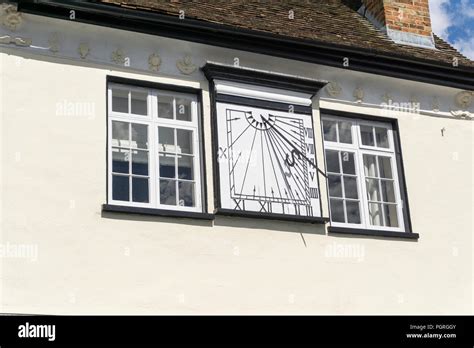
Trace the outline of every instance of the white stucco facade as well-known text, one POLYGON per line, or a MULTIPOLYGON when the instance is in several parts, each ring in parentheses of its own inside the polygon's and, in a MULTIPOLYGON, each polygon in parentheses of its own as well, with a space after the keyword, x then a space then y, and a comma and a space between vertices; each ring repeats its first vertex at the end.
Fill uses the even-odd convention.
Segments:
MULTIPOLYGON (((299 62, 125 31, 25 15, 23 28, 13 35, 33 38, 29 48, 6 43, 0 46, 0 180, 0 244, 5 246, 35 245, 36 257, 17 257, 5 254, 0 259, 0 313, 60 314, 473 314, 473 215, 474 123, 469 118, 455 118, 457 89, 299 62), (319 108, 323 108, 397 119, 398 123, 412 227, 420 236, 419 240, 366 236, 327 234, 327 225, 217 216, 214 221, 101 212, 107 198, 106 125, 107 116, 106 79, 110 76, 202 89, 203 121, 208 213, 214 210, 211 110, 208 81, 199 69, 184 75, 175 64, 187 54, 198 68, 209 61, 232 65, 236 58, 243 67, 337 82, 342 90, 332 96, 323 89, 313 100, 313 114, 318 162, 324 167, 319 108), (384 94, 399 102, 420 101, 420 113, 387 111, 382 108, 384 94), (129 67, 112 62, 110 56, 119 47, 131 61, 129 67), (155 52, 161 56, 159 71, 150 70, 147 57, 155 52), (52 32, 58 33, 59 50, 49 50, 52 32), (78 46, 85 41, 91 52, 83 59, 78 52, 78 46), (359 87, 364 97, 359 102, 353 93, 359 87)), ((321 176, 322 216, 329 216, 326 186, 321 176)), ((1 35, 14 34, 2 27, 1 35)), ((474 113, 474 104, 467 110, 474 113)))

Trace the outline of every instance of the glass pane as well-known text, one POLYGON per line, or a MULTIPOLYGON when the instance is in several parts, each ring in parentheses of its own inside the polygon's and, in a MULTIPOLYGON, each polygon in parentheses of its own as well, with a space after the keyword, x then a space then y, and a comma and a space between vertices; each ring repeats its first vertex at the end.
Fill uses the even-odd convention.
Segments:
POLYGON ((147 101, 148 93, 146 92, 132 91, 131 94, 131 113, 134 114, 143 115, 147 115, 147 101))
POLYGON ((116 112, 128 113, 129 112, 128 105, 128 95, 129 91, 127 90, 113 89, 112 92, 112 110, 116 112))
POLYGON ((355 177, 352 177, 344 176, 344 182, 345 198, 352 198, 356 199, 358 198, 357 185, 357 181, 355 177))
POLYGON ((160 173, 160 177, 171 178, 175 178, 176 176, 176 166, 175 162, 176 160, 176 156, 167 154, 160 153, 159 161, 160 173))
POLYGON ((134 174, 148 176, 148 151, 147 151, 136 150, 132 151, 132 173, 134 174))
POLYGON ((367 189, 368 200, 373 201, 381 201, 380 196, 379 183, 378 185, 379 180, 377 179, 366 179, 366 183, 367 189))
POLYGON ((326 154, 327 170, 329 172, 340 173, 339 158, 338 151, 326 150, 325 153, 326 154))
POLYGON ((191 182, 178 182, 179 192, 179 198, 178 205, 183 206, 190 207, 194 207, 195 205, 194 186, 195 184, 191 182))
POLYGON ((132 124, 132 142, 131 147, 134 148, 148 149, 148 127, 147 125, 137 124, 132 124))
POLYGON ((163 118, 169 119, 173 119, 173 99, 175 99, 171 96, 167 96, 159 95, 158 98, 158 117, 163 118))
POLYGON ((331 199, 330 202, 330 206, 331 220, 334 222, 345 222, 343 200, 331 199))
POLYGON ((182 98, 177 98, 176 101, 176 119, 178 120, 187 121, 191 121, 191 108, 192 102, 190 99, 182 98))
POLYGON ((371 146, 375 146, 373 134, 373 130, 372 132, 373 127, 361 125, 360 128, 362 144, 364 145, 371 146))
POLYGON ((376 127, 375 128, 376 143, 378 147, 387 148, 389 148, 388 135, 388 131, 386 128, 376 127))
POLYGON ((364 163, 364 172, 366 176, 377 177, 378 177, 377 173, 376 160, 376 156, 370 155, 363 155, 364 163))
POLYGON ((129 177, 127 176, 118 176, 114 175, 112 178, 112 196, 113 200, 128 201, 129 201, 129 177))
POLYGON ((394 187, 393 181, 383 180, 381 182, 382 193, 383 201, 386 202, 391 202, 395 203, 396 202, 395 198, 394 187))
POLYGON ((382 226, 383 224, 382 209, 382 205, 380 204, 373 203, 369 203, 369 217, 370 223, 371 225, 382 226))
POLYGON ((177 129, 177 152, 180 153, 193 154, 193 131, 180 129, 177 129))
POLYGON ((170 152, 175 152, 175 139, 174 128, 163 127, 159 127, 159 151, 170 152))
POLYGON ((178 177, 179 179, 192 180, 194 179, 193 172, 193 156, 179 156, 178 159, 178 177))
POLYGON ((398 227, 399 225, 398 221, 396 205, 384 205, 385 225, 385 226, 390 227, 398 227))
POLYGON ((341 176, 333 175, 328 175, 329 191, 330 196, 333 197, 342 197, 342 195, 341 176))
POLYGON ((160 180, 160 202, 161 204, 170 205, 176 205, 176 181, 174 180, 160 180))
POLYGON ((357 201, 345 201, 346 206, 347 218, 347 222, 350 223, 360 224, 361 220, 360 219, 360 215, 359 202, 357 201))
POLYGON ((344 143, 352 143, 351 126, 352 126, 350 122, 339 122, 339 142, 344 143))
POLYGON ((149 203, 149 194, 148 179, 146 178, 132 178, 132 200, 135 202, 149 203))
POLYGON ((343 151, 341 154, 342 165, 343 169, 343 173, 348 174, 355 174, 355 172, 354 153, 343 151))
POLYGON ((379 165, 380 177, 385 178, 392 178, 392 173, 390 157, 386 157, 378 156, 379 165))
POLYGON ((129 171, 130 151, 128 149, 124 149, 112 148, 112 172, 117 173, 129 173, 129 171))
POLYGON ((129 142, 129 123, 125 122, 113 121, 112 124, 112 146, 116 146, 129 147, 130 143, 129 142))
POLYGON ((323 126, 324 140, 327 141, 337 142, 337 122, 335 121, 324 120, 323 122, 323 126))

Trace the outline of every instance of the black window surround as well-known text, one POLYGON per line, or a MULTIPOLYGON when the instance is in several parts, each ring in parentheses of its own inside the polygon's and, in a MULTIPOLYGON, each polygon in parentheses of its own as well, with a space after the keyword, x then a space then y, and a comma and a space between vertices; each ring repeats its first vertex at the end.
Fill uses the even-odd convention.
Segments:
MULTIPOLYGON (((413 233, 409 209, 408 195, 404 171, 403 159, 400 138, 398 123, 396 119, 375 116, 371 116, 364 114, 340 111, 331 109, 320 109, 320 115, 329 115, 372 121, 379 121, 392 124, 392 127, 395 153, 400 189, 401 198, 403 202, 403 212, 405 232, 396 232, 381 230, 350 228, 342 227, 328 226, 328 234, 351 234, 372 236, 401 238, 412 239, 419 239, 419 233, 413 233)), ((323 140, 323 134, 321 136, 323 140)))

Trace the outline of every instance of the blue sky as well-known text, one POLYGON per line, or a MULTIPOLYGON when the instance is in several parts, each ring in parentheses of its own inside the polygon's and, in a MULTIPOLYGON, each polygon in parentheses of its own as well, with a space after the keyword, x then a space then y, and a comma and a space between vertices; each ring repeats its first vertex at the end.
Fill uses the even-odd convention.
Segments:
POLYGON ((429 0, 430 11, 432 24, 432 28, 433 32, 448 42, 460 51, 464 55, 474 60, 474 0, 429 0))

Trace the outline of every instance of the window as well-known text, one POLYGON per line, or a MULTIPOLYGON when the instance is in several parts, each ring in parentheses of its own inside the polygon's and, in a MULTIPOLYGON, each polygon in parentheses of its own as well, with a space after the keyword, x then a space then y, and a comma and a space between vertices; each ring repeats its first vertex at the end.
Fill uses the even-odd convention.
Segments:
POLYGON ((391 124, 329 116, 323 116, 322 124, 329 195, 329 202, 332 226, 404 232, 403 202, 401 198, 392 127, 391 124))
POLYGON ((197 101, 196 96, 153 89, 149 89, 117 84, 109 84, 108 95, 109 100, 108 125, 109 162, 108 167, 109 190, 108 195, 109 203, 119 205, 202 212, 201 193, 201 168, 197 101))

